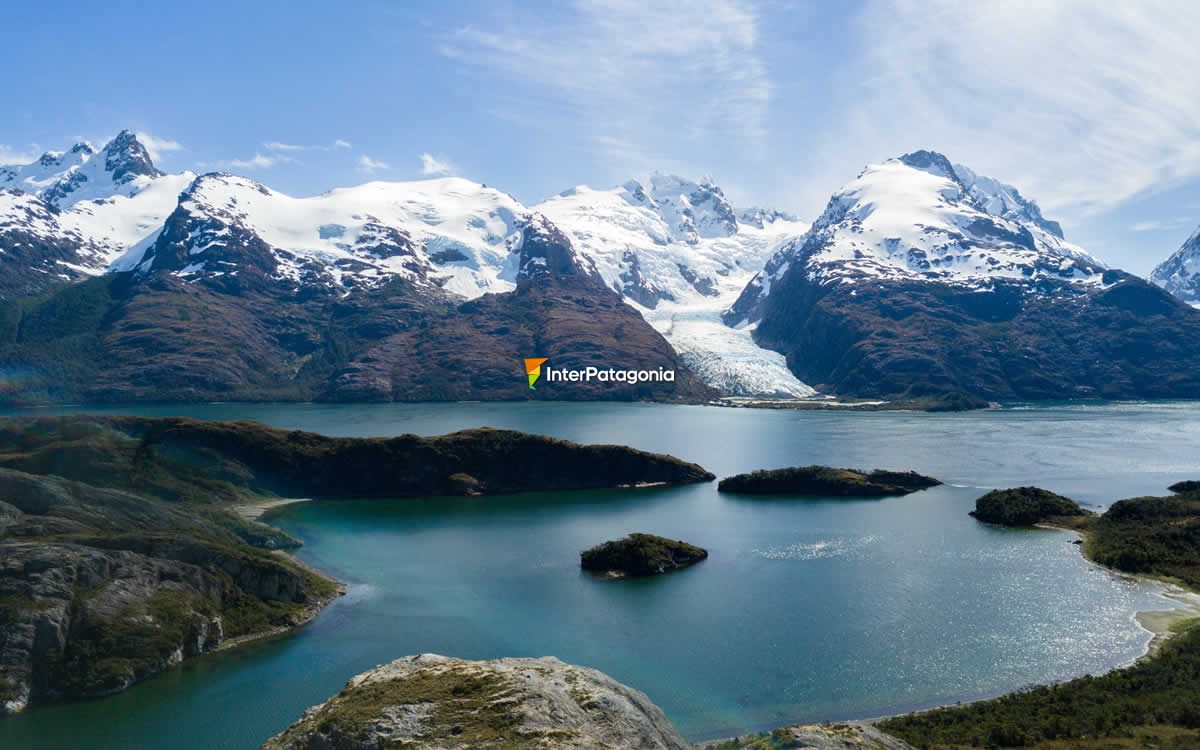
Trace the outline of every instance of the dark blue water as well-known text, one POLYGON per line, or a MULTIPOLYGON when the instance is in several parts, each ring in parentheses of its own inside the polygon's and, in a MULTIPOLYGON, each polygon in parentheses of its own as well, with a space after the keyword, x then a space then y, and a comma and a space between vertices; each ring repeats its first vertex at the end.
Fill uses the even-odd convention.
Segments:
POLYGON ((756 499, 717 494, 714 484, 668 489, 562 493, 471 499, 306 503, 286 507, 271 520, 306 540, 300 557, 349 583, 349 593, 296 635, 191 662, 113 698, 42 709, 0 722, 0 746, 46 748, 252 748, 366 668, 403 655, 431 651, 472 658, 547 654, 596 667, 648 693, 689 737, 709 738, 796 721, 863 717, 997 694, 1017 687, 1106 669, 1140 655, 1150 636, 1132 620, 1135 610, 1169 608, 1154 587, 1113 576, 1083 561, 1066 532, 996 530, 966 516, 983 487, 1038 484, 1093 504, 1162 490, 1169 482, 1200 476, 1200 406, 1185 404, 1010 409, 962 414, 792 412, 650 405, 576 404, 462 404, 401 406, 245 405, 141 408, 138 413, 257 419, 280 426, 342 435, 431 434, 487 424, 585 441, 623 443, 695 460, 720 475, 758 468, 810 463, 915 469, 951 484, 907 497, 875 501, 756 499), (662 534, 708 547, 711 559, 691 569, 650 580, 605 581, 579 573, 578 550, 634 530, 662 534))

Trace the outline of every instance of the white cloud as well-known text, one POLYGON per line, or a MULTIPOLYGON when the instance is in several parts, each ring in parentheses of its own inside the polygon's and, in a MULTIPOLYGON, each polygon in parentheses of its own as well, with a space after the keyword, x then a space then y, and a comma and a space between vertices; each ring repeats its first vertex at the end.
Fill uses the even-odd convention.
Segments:
POLYGON ((265 149, 277 153, 291 153, 307 151, 329 151, 343 149, 347 149, 351 147, 350 143, 341 139, 336 139, 329 145, 310 145, 294 144, 278 141, 271 141, 263 144, 265 149))
POLYGON ((0 144, 0 165, 17 164, 26 164, 34 161, 41 155, 41 148, 36 144, 31 144, 27 150, 17 149, 4 144, 0 144))
POLYGON ((254 156, 248 159, 233 159, 228 162, 229 166, 237 168, 258 168, 265 169, 274 166, 282 160, 277 157, 267 156, 257 152, 254 156))
MULTIPOLYGON (((1097 3, 1086 0, 1048 0, 1036 2, 966 3, 949 0, 871 0, 860 15, 861 54, 836 83, 843 98, 840 110, 825 115, 830 124, 827 141, 813 151, 829 172, 841 173, 843 182, 864 164, 918 148, 934 148, 979 171, 1013 183, 1053 211, 1076 219, 1108 210, 1132 198, 1174 186, 1200 174, 1200 47, 1194 37, 1200 25, 1200 4, 1153 0, 1137 3, 1097 3)), ((839 184, 824 184, 825 196, 839 184)))
POLYGON ((440 45, 440 54, 461 64, 486 66, 536 90, 538 96, 527 101, 544 100, 548 95, 558 100, 553 106, 612 158, 623 161, 622 168, 644 169, 647 163, 661 163, 735 140, 739 149, 752 151, 761 148, 771 84, 758 50, 758 18, 752 7, 741 0, 719 0, 699 6, 687 0, 577 0, 570 20, 557 22, 544 18, 518 18, 494 30, 471 27, 462 28, 440 45))
POLYGON ((140 131, 135 134, 138 140, 146 149, 151 159, 157 162, 163 154, 183 150, 183 145, 176 141, 157 137, 149 133, 140 131))
POLYGON ((390 165, 385 162, 373 159, 367 155, 364 154, 359 156, 358 163, 360 168, 365 171, 370 172, 382 169, 389 169, 390 165))
POLYGON ((428 153, 423 153, 420 155, 421 167, 421 174, 431 176, 445 176, 455 174, 458 170, 449 162, 435 157, 428 153))
POLYGON ((1190 227, 1195 222, 1187 218, 1176 218, 1169 220, 1152 220, 1137 222, 1128 227, 1129 231, 1138 232, 1165 231, 1172 231, 1190 227))

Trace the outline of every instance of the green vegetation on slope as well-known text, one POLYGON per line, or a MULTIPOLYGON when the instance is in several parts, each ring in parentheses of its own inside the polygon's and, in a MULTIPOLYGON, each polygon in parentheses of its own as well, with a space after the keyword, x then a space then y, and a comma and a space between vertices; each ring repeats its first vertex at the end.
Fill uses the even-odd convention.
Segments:
POLYGON ((1078 516, 1088 514, 1073 501, 1067 498, 1037 487, 1018 487, 1018 488, 994 490, 977 499, 975 510, 970 514, 980 521, 1008 526, 1032 526, 1060 516, 1078 516))
POLYGON ((655 575, 691 565, 707 558, 707 551, 692 544, 645 533, 634 533, 622 539, 606 542, 581 552, 581 568, 596 572, 613 572, 635 576, 655 575))
POLYGON ((765 470, 731 476, 720 480, 719 491, 753 494, 789 494, 828 497, 884 497, 894 495, 904 495, 941 484, 938 480, 909 471, 902 472, 877 469, 869 472, 816 465, 765 470))

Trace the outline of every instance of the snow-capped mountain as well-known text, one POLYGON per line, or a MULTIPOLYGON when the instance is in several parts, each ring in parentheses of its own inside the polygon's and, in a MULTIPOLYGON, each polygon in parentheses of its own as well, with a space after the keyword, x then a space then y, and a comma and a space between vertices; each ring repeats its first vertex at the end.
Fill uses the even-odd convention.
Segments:
POLYGON ((728 323, 751 328, 756 343, 782 353, 796 376, 830 394, 861 397, 930 399, 955 406, 976 405, 987 399, 1195 397, 1200 394, 1200 339, 1200 314, 1144 280, 1105 266, 1062 237, 1061 229, 1013 187, 953 164, 942 154, 919 151, 869 167, 833 197, 808 233, 783 246, 754 278, 724 318, 728 323))
POLYGON ((1150 277, 1152 281, 1191 305, 1200 307, 1200 228, 1198 228, 1179 249, 1154 269, 1150 277))
POLYGON ((196 177, 193 173, 164 174, 152 163, 148 151, 133 132, 125 130, 98 151, 89 143, 78 143, 65 152, 47 152, 31 164, 0 166, 0 188, 8 197, 0 200, 0 240, 6 247, 31 240, 4 236, 5 232, 19 228, 42 243, 58 246, 59 252, 51 253, 52 266, 43 269, 47 277, 68 280, 102 272, 132 245, 152 239, 176 205, 179 194, 196 177), (27 220, 32 212, 41 218, 34 223, 27 220))
POLYGON ((757 320, 760 306, 774 284, 797 263, 810 280, 823 284, 853 283, 873 279, 939 282, 972 289, 988 289, 998 280, 1035 281, 1041 279, 1098 285, 1106 266, 1063 238, 1058 223, 1045 220, 1036 204, 1022 198, 1016 189, 992 178, 983 177, 935 152, 920 151, 870 166, 834 196, 808 233, 791 241, 767 261, 763 271, 754 278, 724 319, 734 325, 757 320))
POLYGON ((335 287, 345 293, 357 288, 372 288, 397 278, 445 290, 469 299, 487 293, 512 291, 518 271, 515 254, 532 213, 503 192, 458 178, 405 182, 374 182, 306 198, 291 197, 247 178, 217 172, 198 177, 181 195, 178 206, 166 224, 176 229, 150 245, 136 246, 113 264, 113 270, 148 270, 169 264, 178 275, 193 278, 239 272, 221 253, 237 233, 259 241, 272 276, 298 286, 314 282, 335 287))
POLYGON ((755 345, 749 330, 736 330, 721 323, 720 316, 771 254, 784 242, 806 231, 807 225, 781 212, 753 209, 738 212, 710 179, 696 183, 673 175, 656 175, 606 190, 578 186, 533 207, 567 232, 581 253, 592 259, 604 280, 659 330, 706 383, 730 395, 795 397, 810 396, 815 392, 789 372, 782 356, 755 345))
POLYGON ((726 393, 743 395, 808 396, 814 392, 790 374, 781 356, 755 346, 749 331, 726 328, 718 318, 762 262, 784 240, 807 227, 782 213, 753 209, 745 213, 754 223, 743 225, 717 186, 664 175, 605 191, 579 187, 529 209, 502 191, 459 178, 369 183, 308 198, 291 197, 244 177, 218 173, 200 176, 184 192, 162 235, 136 244, 112 265, 113 271, 163 269, 190 280, 257 273, 297 289, 323 287, 346 294, 400 280, 468 299, 513 290, 523 274, 536 271, 543 259, 522 254, 532 227, 544 232, 565 231, 573 258, 569 264, 595 272, 664 335, 706 382, 726 393))

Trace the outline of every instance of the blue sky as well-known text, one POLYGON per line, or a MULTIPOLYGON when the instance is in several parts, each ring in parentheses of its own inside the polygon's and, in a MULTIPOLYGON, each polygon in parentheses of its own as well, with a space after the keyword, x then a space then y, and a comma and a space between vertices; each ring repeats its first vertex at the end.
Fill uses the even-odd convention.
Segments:
POLYGON ((428 3, 342 2, 148 4, 14 3, 5 10, 6 42, 0 48, 6 116, 0 119, 0 162, 17 160, 85 138, 99 142, 125 126, 153 136, 163 169, 227 169, 297 195, 373 179, 414 179, 426 174, 454 173, 503 188, 529 204, 576 184, 608 186, 653 169, 714 178, 737 203, 776 206, 811 220, 832 193, 866 164, 918 148, 934 148, 980 172, 1014 184, 1064 224, 1068 237, 1105 261, 1143 274, 1181 244, 1200 222, 1200 7, 1183 2, 1102 3, 1050 0, 1033 4, 863 0, 843 4, 738 0, 581 0, 546 3, 497 1, 428 3))

